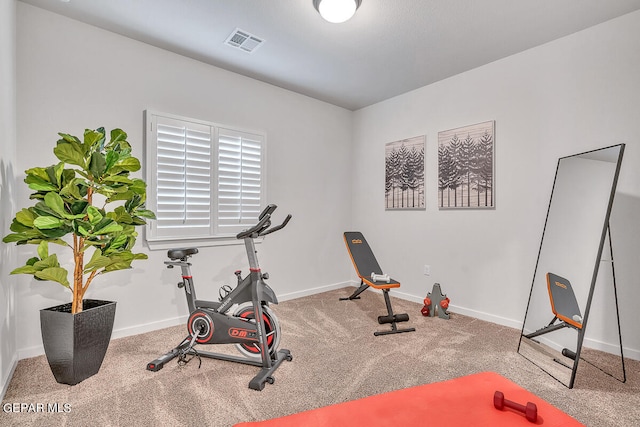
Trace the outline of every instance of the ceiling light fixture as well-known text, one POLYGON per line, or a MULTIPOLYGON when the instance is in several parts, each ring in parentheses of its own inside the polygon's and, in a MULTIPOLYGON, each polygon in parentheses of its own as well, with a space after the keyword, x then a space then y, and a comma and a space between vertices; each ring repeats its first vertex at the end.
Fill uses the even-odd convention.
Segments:
POLYGON ((313 0, 313 4, 315 8, 324 19, 332 23, 341 23, 347 21, 355 14, 356 10, 360 7, 362 0, 313 0))

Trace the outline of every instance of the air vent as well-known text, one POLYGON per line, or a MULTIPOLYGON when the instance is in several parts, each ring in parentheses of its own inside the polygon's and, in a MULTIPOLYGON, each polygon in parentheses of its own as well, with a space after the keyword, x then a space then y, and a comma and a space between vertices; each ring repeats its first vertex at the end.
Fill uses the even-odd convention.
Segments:
POLYGON ((264 43, 264 40, 245 31, 240 29, 236 28, 231 34, 225 41, 225 45, 226 44, 230 46, 241 50, 248 53, 252 53, 264 43))

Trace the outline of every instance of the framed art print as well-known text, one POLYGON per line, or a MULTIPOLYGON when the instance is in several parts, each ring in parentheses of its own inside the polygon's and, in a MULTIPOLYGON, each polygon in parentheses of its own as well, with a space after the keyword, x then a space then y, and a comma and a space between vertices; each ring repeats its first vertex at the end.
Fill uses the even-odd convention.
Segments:
POLYGON ((398 209, 425 209, 425 135, 393 142, 385 144, 385 209, 389 210, 398 209))
POLYGON ((438 209, 475 208, 494 208, 494 144, 495 120, 457 128, 438 133, 438 209))

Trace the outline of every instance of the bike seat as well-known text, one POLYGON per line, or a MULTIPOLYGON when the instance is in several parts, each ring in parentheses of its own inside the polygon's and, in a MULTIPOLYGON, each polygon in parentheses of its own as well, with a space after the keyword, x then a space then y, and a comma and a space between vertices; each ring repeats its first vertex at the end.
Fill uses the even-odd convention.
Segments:
POLYGON ((181 259, 187 256, 193 255, 198 253, 198 248, 181 248, 177 249, 172 249, 168 250, 167 255, 170 259, 174 260, 177 259, 181 259))

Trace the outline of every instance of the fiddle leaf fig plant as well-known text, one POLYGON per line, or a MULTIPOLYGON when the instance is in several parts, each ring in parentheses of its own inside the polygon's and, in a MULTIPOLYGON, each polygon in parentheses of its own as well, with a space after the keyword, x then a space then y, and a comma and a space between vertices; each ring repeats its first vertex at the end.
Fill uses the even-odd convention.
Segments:
POLYGON ((147 258, 146 253, 132 253, 137 235, 136 226, 145 225, 148 219, 155 219, 155 214, 145 208, 146 194, 146 184, 142 179, 130 177, 131 173, 140 170, 140 161, 131 154, 131 146, 127 140, 127 134, 120 129, 111 130, 108 140, 104 127, 93 130, 85 130, 82 141, 74 136, 62 132, 53 151, 59 162, 48 167, 36 167, 27 170, 24 181, 33 192, 29 198, 35 200, 34 206, 20 210, 16 215, 10 227, 11 233, 2 238, 4 243, 29 244, 37 245, 37 255, 27 260, 24 266, 16 268, 10 274, 31 274, 37 280, 57 282, 72 292, 72 313, 81 313, 83 298, 88 288, 96 277, 110 272, 130 268, 132 261, 147 258), (60 266, 57 254, 50 252, 50 242, 72 250, 74 270, 70 278, 68 270, 60 266))

